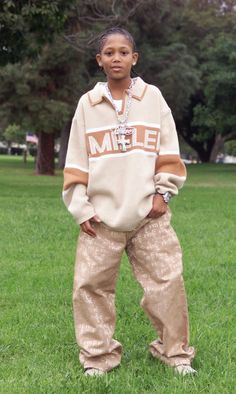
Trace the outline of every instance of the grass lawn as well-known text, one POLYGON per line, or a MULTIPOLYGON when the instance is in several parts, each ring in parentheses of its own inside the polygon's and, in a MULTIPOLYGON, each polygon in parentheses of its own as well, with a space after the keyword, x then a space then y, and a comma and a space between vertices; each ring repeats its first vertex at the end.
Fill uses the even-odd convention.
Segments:
POLYGON ((117 324, 115 336, 125 346, 121 366, 106 376, 98 379, 84 377, 78 361, 78 350, 74 336, 71 298, 75 248, 79 229, 65 209, 61 200, 62 175, 59 171, 55 177, 34 176, 33 161, 23 165, 21 158, 11 158, 0 156, 0 245, 1 279, 0 386, 1 394, 30 393, 34 394, 49 393, 133 394, 156 393, 170 394, 199 393, 234 393, 236 384, 235 307, 236 235, 236 165, 194 165, 188 167, 189 178, 180 195, 171 202, 173 214, 173 225, 177 232, 184 252, 185 280, 187 290, 191 327, 191 344, 196 347, 197 353, 193 366, 200 372, 196 378, 175 376, 172 370, 151 358, 148 352, 148 345, 155 337, 154 331, 139 305, 142 293, 132 276, 127 260, 124 255, 117 290, 117 324))

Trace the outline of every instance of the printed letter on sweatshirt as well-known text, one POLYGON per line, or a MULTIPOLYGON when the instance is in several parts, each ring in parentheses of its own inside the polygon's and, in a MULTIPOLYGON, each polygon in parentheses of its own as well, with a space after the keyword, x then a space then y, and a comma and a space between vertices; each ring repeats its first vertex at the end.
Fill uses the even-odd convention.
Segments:
POLYGON ((111 151, 112 149, 110 135, 108 131, 106 134, 105 132, 101 145, 99 145, 98 141, 92 136, 90 136, 88 137, 89 141, 90 150, 92 154, 101 153, 102 153, 105 151, 111 151))

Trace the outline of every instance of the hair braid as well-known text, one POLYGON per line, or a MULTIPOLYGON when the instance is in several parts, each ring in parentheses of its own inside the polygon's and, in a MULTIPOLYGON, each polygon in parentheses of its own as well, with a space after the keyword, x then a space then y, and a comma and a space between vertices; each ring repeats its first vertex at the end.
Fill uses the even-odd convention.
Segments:
POLYGON ((98 38, 98 46, 97 44, 98 53, 102 53, 101 52, 105 44, 105 42, 109 35, 118 34, 125 36, 130 43, 132 47, 133 52, 137 51, 136 50, 136 45, 133 36, 126 30, 120 27, 112 27, 107 29, 100 34, 98 38))

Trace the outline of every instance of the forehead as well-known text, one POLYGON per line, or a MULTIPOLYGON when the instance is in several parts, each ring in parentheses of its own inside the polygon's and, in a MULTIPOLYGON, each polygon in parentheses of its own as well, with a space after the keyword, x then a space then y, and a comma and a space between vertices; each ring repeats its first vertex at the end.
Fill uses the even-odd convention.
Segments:
POLYGON ((125 35, 117 33, 116 34, 112 34, 105 38, 103 42, 103 45, 102 50, 109 47, 128 47, 132 49, 132 45, 128 38, 125 35))

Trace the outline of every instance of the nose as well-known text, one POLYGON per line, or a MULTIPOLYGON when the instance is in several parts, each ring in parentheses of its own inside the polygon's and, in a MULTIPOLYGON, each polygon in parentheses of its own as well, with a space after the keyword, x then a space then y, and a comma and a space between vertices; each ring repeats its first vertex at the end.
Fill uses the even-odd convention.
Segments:
POLYGON ((113 58, 113 62, 119 62, 120 61, 120 57, 119 53, 115 53, 113 58))

